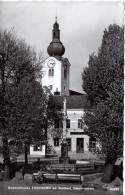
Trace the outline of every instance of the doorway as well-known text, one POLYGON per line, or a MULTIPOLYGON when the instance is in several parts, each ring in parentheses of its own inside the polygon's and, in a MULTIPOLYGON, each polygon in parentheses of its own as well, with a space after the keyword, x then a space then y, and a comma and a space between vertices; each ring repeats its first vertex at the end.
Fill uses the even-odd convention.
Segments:
POLYGON ((84 138, 77 138, 76 147, 76 153, 83 153, 84 151, 84 138))

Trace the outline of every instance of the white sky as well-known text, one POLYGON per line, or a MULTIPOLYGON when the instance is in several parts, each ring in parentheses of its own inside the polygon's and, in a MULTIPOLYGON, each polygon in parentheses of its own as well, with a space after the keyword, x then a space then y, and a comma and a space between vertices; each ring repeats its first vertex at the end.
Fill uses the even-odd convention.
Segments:
POLYGON ((74 2, 69 1, 65 2, 59 1, 46 2, 48 1, 30 1, 26 2, 20 1, 14 2, 0 1, 0 28, 8 28, 14 27, 18 37, 22 39, 25 39, 28 44, 35 47, 37 51, 43 51, 43 56, 45 59, 48 55, 47 52, 47 48, 49 44, 52 40, 52 33, 53 25, 55 21, 56 11, 57 9, 57 20, 59 24, 60 31, 61 41, 65 47, 65 54, 62 56, 68 58, 71 64, 70 81, 70 89, 82 92, 82 80, 81 73, 84 67, 86 67, 88 62, 89 56, 93 52, 97 53, 98 49, 101 45, 101 41, 104 29, 108 27, 111 24, 115 23, 121 26, 123 23, 123 2, 96 2, 72 1, 74 2))

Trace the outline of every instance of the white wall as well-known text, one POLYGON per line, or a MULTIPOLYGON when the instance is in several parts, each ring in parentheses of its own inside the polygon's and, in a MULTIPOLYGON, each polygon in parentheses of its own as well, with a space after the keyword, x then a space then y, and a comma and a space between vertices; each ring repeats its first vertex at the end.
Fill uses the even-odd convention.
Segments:
POLYGON ((71 130, 76 129, 80 130, 82 129, 78 129, 78 119, 83 119, 80 117, 83 117, 84 113, 82 109, 77 110, 79 109, 69 109, 71 110, 67 110, 68 119, 72 120, 71 121, 70 126, 70 130, 73 129, 71 130))
MULTIPOLYGON (((72 135, 69 133, 73 132, 77 133, 78 132, 84 133, 84 130, 80 128, 78 128, 78 119, 82 119, 83 120, 82 118, 84 117, 84 111, 82 109, 80 110, 81 109, 77 110, 73 109, 71 110, 67 110, 68 120, 69 118, 71 122, 70 124, 70 128, 66 130, 68 131, 67 134, 67 138, 71 138, 71 151, 76 151, 76 147, 77 143, 76 144, 77 138, 83 138, 84 140, 84 151, 88 151, 89 137, 89 136, 84 134, 80 135, 75 134, 74 136, 74 134, 72 135)), ((84 124, 84 121, 83 122, 84 124)))
MULTIPOLYGON (((77 133, 78 132, 84 133, 84 130, 79 128, 78 127, 78 119, 82 119, 81 117, 85 116, 84 115, 84 111, 81 109, 71 109, 69 110, 68 108, 67 113, 68 119, 70 119, 70 128, 67 129, 67 138, 71 138, 71 151, 75 152, 76 151, 77 139, 78 138, 83 138, 84 140, 84 152, 88 152, 89 151, 88 147, 89 143, 89 136, 84 134, 80 135, 78 134, 74 134, 72 135, 69 133, 73 132, 77 133)), ((54 147, 53 139, 52 138, 50 134, 49 137, 50 135, 49 139, 50 137, 49 141, 50 145, 52 145, 55 151, 59 151, 61 150, 61 146, 59 144, 59 147, 54 147)), ((60 143, 61 145, 61 141, 60 139, 60 143)))
POLYGON ((42 147, 41 151, 34 151, 34 146, 32 145, 30 145, 30 155, 33 156, 37 156, 35 155, 41 156, 45 156, 45 145, 42 145, 42 147))
POLYGON ((50 57, 48 58, 44 61, 42 65, 43 65, 43 75, 44 75, 42 79, 42 86, 48 86, 52 85, 53 87, 51 91, 53 94, 55 94, 53 93, 57 91, 57 88, 59 93, 60 91, 60 95, 69 95, 69 79, 70 69, 70 65, 68 61, 68 59, 65 63, 64 58, 62 61, 58 60, 54 57, 50 57), (48 71, 49 73, 49 69, 48 64, 49 60, 51 60, 51 59, 55 61, 55 64, 53 68, 54 70, 54 76, 49 76, 48 71), (64 76, 64 67, 67 67, 67 76, 65 79, 64 76))
POLYGON ((53 87, 51 91, 53 93, 55 92, 58 87, 58 91, 61 92, 61 61, 59 61, 55 58, 54 57, 50 57, 46 59, 43 64, 43 69, 44 75, 42 79, 42 86, 48 86, 52 85, 53 87), (50 59, 53 59, 56 63, 53 69, 54 69, 54 76, 49 76, 49 73, 48 75, 49 68, 47 64, 50 59))

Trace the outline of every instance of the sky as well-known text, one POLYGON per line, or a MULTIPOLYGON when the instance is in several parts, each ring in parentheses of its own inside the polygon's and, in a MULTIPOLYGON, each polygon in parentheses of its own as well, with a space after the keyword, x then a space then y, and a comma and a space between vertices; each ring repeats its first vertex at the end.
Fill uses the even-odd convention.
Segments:
POLYGON ((52 31, 55 20, 57 14, 57 21, 59 25, 60 33, 60 39, 65 47, 65 54, 62 56, 68 58, 71 65, 70 74, 70 89, 80 92, 83 92, 82 85, 82 79, 81 74, 84 68, 88 66, 89 55, 93 53, 93 51, 96 55, 100 46, 104 30, 108 28, 109 25, 115 23, 121 26, 123 25, 123 3, 119 1, 112 2, 82 1, 24 1, 0 1, 0 29, 9 29, 13 27, 18 37, 25 40, 27 44, 28 44, 35 48, 37 52, 42 51, 45 59, 49 56, 47 53, 47 48, 52 40, 52 31))

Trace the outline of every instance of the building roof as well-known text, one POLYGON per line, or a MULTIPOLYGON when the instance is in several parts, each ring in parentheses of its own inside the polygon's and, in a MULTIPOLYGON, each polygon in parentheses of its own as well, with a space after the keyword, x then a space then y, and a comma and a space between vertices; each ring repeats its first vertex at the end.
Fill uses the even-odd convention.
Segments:
POLYGON ((86 108, 87 102, 87 97, 84 93, 84 95, 77 95, 61 96, 50 96, 50 101, 52 101, 52 103, 62 108, 63 108, 63 104, 64 98, 65 97, 67 101, 66 103, 67 109, 82 109, 86 108))
POLYGON ((78 92, 71 90, 69 90, 69 94, 72 95, 83 95, 83 93, 78 92))
POLYGON ((47 51, 50 56, 62 56, 65 52, 65 48, 61 42, 60 39, 60 35, 59 24, 57 22, 57 17, 56 20, 53 26, 52 35, 52 41, 48 47, 47 51))

